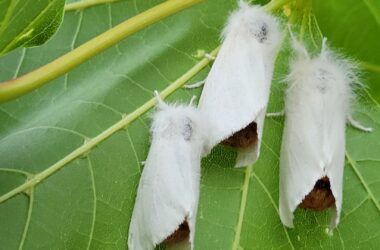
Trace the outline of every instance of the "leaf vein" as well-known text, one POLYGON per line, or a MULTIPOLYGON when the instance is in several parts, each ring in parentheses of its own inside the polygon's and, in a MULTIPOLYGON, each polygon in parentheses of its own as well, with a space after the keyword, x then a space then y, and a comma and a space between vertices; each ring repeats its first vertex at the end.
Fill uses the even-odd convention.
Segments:
POLYGON ((13 76, 13 79, 15 79, 18 75, 21 68, 23 62, 25 58, 26 50, 25 48, 22 48, 21 53, 20 59, 16 68, 15 72, 13 76))
POLYGON ((73 130, 61 127, 53 126, 36 126, 38 127, 33 127, 25 129, 20 130, 16 132, 6 136, 0 140, 0 144, 1 143, 11 137, 21 134, 36 130, 43 129, 50 129, 54 130, 67 132, 78 136, 83 138, 85 139, 88 137, 83 134, 73 130))
POLYGON ((354 171, 360 181, 367 192, 369 196, 369 197, 374 203, 378 211, 380 212, 380 205, 376 199, 370 188, 365 181, 363 177, 357 167, 356 163, 351 157, 346 150, 346 157, 349 163, 349 164, 354 171))
POLYGON ((87 250, 90 249, 91 244, 92 242, 95 225, 96 216, 97 206, 97 198, 95 180, 94 173, 92 163, 90 157, 90 156, 87 157, 88 161, 88 165, 90 173, 92 187, 93 193, 93 214, 91 223, 91 227, 90 232, 89 239, 87 247, 87 250))
POLYGON ((360 209, 360 207, 366 203, 367 200, 368 202, 369 198, 370 197, 365 197, 365 199, 364 199, 356 206, 351 210, 345 213, 344 217, 340 220, 343 221, 352 214, 359 209, 360 209))
POLYGON ((111 111, 116 114, 121 116, 120 117, 124 116, 122 115, 124 114, 120 111, 110 106, 103 103, 92 101, 81 100, 78 100, 73 102, 74 103, 79 103, 92 105, 97 106, 103 107, 105 109, 111 111))
POLYGON ((137 166, 136 164, 138 171, 139 169, 139 173, 141 173, 140 161, 137 154, 136 150, 134 146, 134 142, 133 144, 130 134, 128 130, 126 130, 126 134, 128 138, 128 140, 131 146, 131 148, 134 154, 136 162, 137 166))
POLYGON ((35 189, 31 188, 29 198, 29 203, 27 217, 23 232, 21 240, 19 246, 18 250, 22 250, 26 239, 27 233, 29 229, 30 222, 33 208, 34 202, 34 190, 35 189))
POLYGON ((22 175, 27 176, 27 177, 32 175, 32 173, 22 170, 18 169, 6 168, 0 168, 0 171, 4 172, 17 173, 22 175))
MULTIPOLYGON (((279 211, 275 202, 272 196, 266 186, 257 175, 253 172, 252 171, 252 176, 255 177, 255 178, 263 189, 267 195, 271 203, 276 211, 278 215, 280 215, 279 211)), ((282 227, 284 230, 286 236, 292 249, 296 249, 295 248, 291 240, 287 230, 285 227, 285 226, 282 225, 282 227)))
MULTIPOLYGON (((70 46, 70 50, 72 51, 74 49, 75 45, 80 29, 80 28, 82 24, 83 13, 82 10, 79 14, 79 16, 76 29, 74 34, 73 39, 70 46)), ((64 90, 67 90, 68 80, 68 76, 69 78, 70 71, 66 73, 64 77, 64 90)))

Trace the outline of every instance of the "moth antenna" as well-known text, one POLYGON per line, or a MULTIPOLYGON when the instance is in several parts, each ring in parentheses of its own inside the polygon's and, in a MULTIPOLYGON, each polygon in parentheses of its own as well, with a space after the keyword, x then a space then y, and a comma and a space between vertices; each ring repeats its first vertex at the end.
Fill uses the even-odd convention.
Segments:
POLYGON ((197 88, 202 86, 204 85, 206 80, 201 80, 203 81, 199 81, 193 84, 188 84, 184 85, 184 88, 189 89, 197 88))
POLYGON ((349 114, 347 117, 347 120, 350 125, 354 128, 355 128, 364 132, 372 132, 373 130, 372 128, 363 126, 361 123, 353 118, 352 115, 349 114))
POLYGON ((197 95, 196 97, 195 95, 191 98, 190 103, 189 105, 192 106, 197 97, 197 95))
POLYGON ((155 98, 157 102, 158 107, 162 109, 166 108, 167 106, 167 104, 162 100, 160 95, 158 91, 156 89, 154 92, 155 98))
POLYGON ((303 45, 298 41, 293 32, 291 28, 290 24, 288 24, 287 27, 290 35, 293 48, 298 52, 298 54, 303 56, 304 58, 309 59, 310 59, 310 57, 304 45, 303 45))

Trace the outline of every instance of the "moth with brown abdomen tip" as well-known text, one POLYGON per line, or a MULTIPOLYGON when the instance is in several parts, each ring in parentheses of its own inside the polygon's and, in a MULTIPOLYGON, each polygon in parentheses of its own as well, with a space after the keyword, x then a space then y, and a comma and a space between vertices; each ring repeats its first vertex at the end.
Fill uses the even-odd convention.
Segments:
POLYGON ((263 7, 252 6, 243 1, 239 1, 239 8, 230 15, 222 35, 223 42, 210 72, 206 79, 198 107, 210 126, 210 146, 213 147, 220 143, 237 149, 238 153, 236 167, 246 166, 255 162, 259 155, 265 116, 268 102, 275 58, 282 39, 277 19, 264 11, 263 7))
POLYGON ((153 250, 158 244, 175 245, 180 243, 188 249, 193 249, 194 236, 197 210, 198 206, 200 178, 200 166, 201 158, 205 153, 207 141, 206 131, 199 111, 192 105, 168 105, 161 100, 158 94, 156 94, 159 105, 153 116, 151 146, 144 167, 138 188, 136 200, 129 228, 128 246, 129 250, 153 250))
POLYGON ((331 228, 335 228, 339 222, 342 204, 342 188, 345 153, 345 138, 346 122, 351 123, 354 127, 366 131, 372 131, 352 119, 351 114, 351 105, 354 96, 353 92, 354 86, 359 84, 355 71, 355 64, 333 53, 326 45, 326 39, 323 40, 322 51, 316 57, 311 57, 303 45, 293 38, 293 45, 296 51, 296 57, 290 66, 290 73, 287 79, 288 85, 285 101, 285 123, 282 142, 280 161, 280 191, 279 208, 281 221, 288 227, 293 227, 293 213, 297 207, 318 211, 322 211, 329 208, 332 212, 331 228))

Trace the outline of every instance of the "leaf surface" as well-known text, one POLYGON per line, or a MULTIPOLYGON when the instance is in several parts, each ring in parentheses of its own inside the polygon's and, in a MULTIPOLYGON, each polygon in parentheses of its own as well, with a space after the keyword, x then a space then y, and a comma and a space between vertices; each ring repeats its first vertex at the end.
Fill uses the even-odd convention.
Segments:
MULTIPOLYGON (((154 90, 163 90, 201 60, 196 57, 198 50, 211 51, 219 45, 219 34, 229 13, 235 6, 235 1, 222 1, 210 0, 160 22, 133 35, 49 84, 20 98, 0 106, 0 195, 12 190, 32 176, 46 170, 92 138, 98 135, 152 98, 154 90)), ((323 247, 338 249, 351 248, 360 243, 364 249, 376 248, 380 242, 380 165, 379 161, 380 107, 370 96, 377 92, 372 88, 362 93, 355 117, 365 124, 374 128, 374 133, 368 134, 347 128, 347 157, 344 179, 344 202, 341 223, 331 236, 326 233, 330 218, 328 213, 296 212, 295 229, 287 229, 282 226, 278 214, 278 168, 283 120, 267 118, 260 160, 251 168, 233 169, 235 152, 219 146, 202 163, 202 177, 196 236, 196 249, 311 249, 323 247)), ((126 249, 128 228, 138 183, 142 168, 140 162, 145 160, 149 146, 149 113, 138 112, 136 118, 123 130, 118 131, 84 155, 71 162, 27 191, 0 204, 0 249, 89 249, 126 249)), ((38 48, 19 49, 0 59, 0 80, 7 80, 45 64, 113 26, 161 2, 157 0, 127 1, 101 5, 76 12, 68 12, 60 29, 50 41, 38 48)), ((362 61, 378 64, 376 36, 369 32, 363 32, 346 40, 341 38, 353 30, 347 28, 334 31, 333 27, 349 21, 353 28, 363 26, 363 21, 371 17, 363 2, 351 0, 352 5, 363 9, 360 15, 352 15, 346 19, 328 18, 323 16, 340 16, 348 10, 343 0, 315 2, 316 16, 322 31, 336 47, 340 47, 349 55, 357 56, 362 61), (364 38, 368 40, 367 50, 360 52, 354 48, 364 38)), ((282 109, 284 85, 280 82, 286 72, 289 52, 285 48, 278 57, 270 101, 269 112, 282 109)), ((199 96, 201 89, 191 90, 178 89, 169 97, 169 101, 188 102, 194 94, 199 96)), ((369 86, 380 85, 380 79, 376 73, 369 73, 369 86)), ((204 79, 208 71, 209 66, 194 76, 190 83, 204 79)))
POLYGON ((46 1, 24 0, 20 1, 16 0, 2 0, 0 3, 0 56, 5 54, 12 50, 21 46, 28 47, 40 45, 46 42, 56 31, 62 22, 65 0, 50 0, 46 1))

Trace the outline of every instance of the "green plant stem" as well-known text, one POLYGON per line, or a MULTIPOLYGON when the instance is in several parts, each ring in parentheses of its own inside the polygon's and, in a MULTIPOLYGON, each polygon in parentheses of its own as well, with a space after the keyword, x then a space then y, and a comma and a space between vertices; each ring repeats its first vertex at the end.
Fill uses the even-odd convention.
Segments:
POLYGON ((308 27, 310 14, 311 10, 311 2, 308 0, 307 1, 303 1, 301 7, 300 5, 300 10, 304 11, 303 12, 301 24, 300 33, 300 39, 302 42, 305 36, 306 31, 308 27))
POLYGON ((288 22, 291 24, 295 24, 299 22, 303 23, 302 22, 305 12, 305 2, 309 0, 295 0, 293 6, 292 4, 291 12, 290 17, 289 15, 288 22))
MULTIPOLYGON (((85 141, 83 145, 79 147, 51 166, 43 171, 35 175, 24 183, 0 197, 0 203, 1 203, 12 197, 33 187, 54 173, 73 160, 83 155, 85 155, 93 148, 116 132, 128 126, 133 121, 153 107, 156 103, 156 99, 152 98, 133 112, 126 115, 119 121, 95 137, 85 141)), ((210 59, 204 58, 188 71, 173 83, 170 85, 160 93, 161 98, 165 98, 177 89, 181 87, 189 80, 193 77, 209 64, 210 59)), ((209 54, 214 57, 219 50, 219 46, 209 54)))
POLYGON ((307 27, 308 27, 307 23, 309 15, 308 11, 305 10, 303 14, 302 19, 300 31, 300 41, 302 42, 304 39, 307 27))
POLYGON ((16 98, 31 91, 64 74, 75 67, 115 44, 130 35, 164 18, 205 0, 170 0, 156 6, 136 16, 129 19, 94 38, 75 49, 53 61, 37 69, 18 78, 1 83, 0 84, 0 103, 16 98))
POLYGON ((82 1, 76 2, 68 4, 65 5, 64 10, 67 11, 81 10, 87 8, 97 5, 102 4, 116 2, 120 0, 84 0, 82 1))

